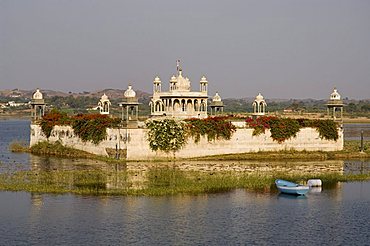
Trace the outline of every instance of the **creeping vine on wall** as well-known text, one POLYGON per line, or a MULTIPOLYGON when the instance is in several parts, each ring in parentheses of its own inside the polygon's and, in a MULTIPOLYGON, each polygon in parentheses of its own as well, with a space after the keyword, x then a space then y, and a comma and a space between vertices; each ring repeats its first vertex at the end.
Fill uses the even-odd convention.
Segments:
POLYGON ((207 136, 208 141, 211 141, 221 139, 229 140, 236 129, 232 123, 228 121, 226 117, 212 117, 214 118, 198 119, 187 119, 183 121, 177 121, 170 119, 147 121, 146 125, 149 130, 148 133, 148 139, 150 147, 153 151, 160 150, 167 152, 175 152, 182 148, 187 142, 188 138, 192 137, 196 143, 199 142, 201 136, 207 136))
POLYGON ((74 116, 70 117, 63 113, 53 109, 50 113, 45 115, 40 122, 41 129, 47 138, 49 138, 53 129, 54 125, 68 125, 72 127, 75 134, 82 139, 83 142, 90 141, 95 144, 99 143, 106 138, 107 134, 106 129, 116 127, 120 124, 120 119, 115 118, 111 118, 106 115, 94 114, 81 114, 74 116))
POLYGON ((222 139, 229 140, 234 132, 235 132, 236 128, 226 117, 210 117, 205 119, 200 119, 194 118, 185 120, 188 135, 194 138, 195 143, 199 142, 201 136, 207 136, 208 141, 212 141, 218 139, 222 139))
POLYGON ((249 127, 254 128, 253 135, 255 136, 264 133, 266 129, 270 129, 272 139, 280 143, 281 143, 290 138, 295 137, 301 128, 308 127, 316 128, 319 134, 320 138, 330 140, 336 141, 338 138, 338 125, 332 120, 318 120, 302 119, 280 118, 273 116, 263 116, 256 119, 250 118, 246 119, 246 122, 249 127))
POLYGON ((81 138, 83 142, 91 141, 95 144, 99 143, 106 138, 107 134, 106 128, 113 128, 118 126, 121 120, 117 118, 111 118, 106 115, 94 114, 80 114, 72 117, 72 124, 71 124, 75 134, 81 138))
POLYGON ((50 113, 46 114, 41 120, 39 124, 40 124, 42 131, 47 138, 49 138, 53 129, 54 126, 57 125, 69 125, 71 120, 67 115, 66 113, 63 113, 55 109, 52 109, 50 113))

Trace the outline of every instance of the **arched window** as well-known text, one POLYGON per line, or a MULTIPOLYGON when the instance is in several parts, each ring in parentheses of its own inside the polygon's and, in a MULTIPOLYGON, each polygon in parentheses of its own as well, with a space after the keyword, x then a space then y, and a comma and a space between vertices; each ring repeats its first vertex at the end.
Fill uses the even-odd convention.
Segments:
POLYGON ((156 102, 155 111, 157 112, 161 111, 161 105, 159 101, 156 102))
POLYGON ((186 103, 184 99, 181 101, 182 111, 185 112, 186 110, 186 103))
POLYGON ((199 111, 199 104, 197 99, 195 99, 194 102, 194 111, 199 111))
POLYGON ((180 111, 181 110, 180 103, 178 99, 175 99, 173 103, 173 111, 180 111))

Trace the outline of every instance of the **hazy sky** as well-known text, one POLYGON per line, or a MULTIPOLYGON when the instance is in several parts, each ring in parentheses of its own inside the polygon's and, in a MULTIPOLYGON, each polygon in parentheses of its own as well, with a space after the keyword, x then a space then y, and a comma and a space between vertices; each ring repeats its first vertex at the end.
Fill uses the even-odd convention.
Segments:
POLYGON ((171 75, 176 72, 176 60, 180 59, 184 74, 190 78, 193 90, 199 90, 199 78, 204 74, 208 77, 210 96, 218 91, 223 98, 234 97, 238 98, 255 96, 260 92, 267 98, 327 98, 335 85, 344 98, 370 98, 370 0, 229 0, 225 1, 207 0, 152 0, 148 1, 132 0, 0 0, 0 89, 32 89, 37 88, 67 91, 91 91, 107 88, 125 89, 131 81, 135 89, 151 92, 153 78, 159 74, 166 89, 171 75))

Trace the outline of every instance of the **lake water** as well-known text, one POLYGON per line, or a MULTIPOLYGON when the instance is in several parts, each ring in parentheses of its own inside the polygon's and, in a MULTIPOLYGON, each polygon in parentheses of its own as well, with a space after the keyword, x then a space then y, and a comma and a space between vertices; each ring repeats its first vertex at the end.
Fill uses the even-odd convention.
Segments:
MULTIPOLYGON (((370 245, 370 182, 354 182, 352 183, 339 183, 335 187, 325 188, 320 192, 311 192, 305 197, 296 197, 280 195, 274 192, 258 193, 240 189, 224 193, 199 195, 195 196, 185 195, 154 197, 107 197, 39 194, 22 192, 0 192, 0 245, 176 245, 312 245, 370 245)), ((100 163, 80 160, 39 157, 28 154, 10 153, 7 146, 13 139, 28 141, 29 129, 27 121, 0 121, 0 172, 31 169, 54 170, 109 168, 100 163)), ((346 173, 359 173, 369 172, 369 162, 357 161, 345 161, 341 162, 299 163, 299 169, 325 166, 335 171, 339 169, 346 173)), ((197 168, 206 171, 211 171, 215 168, 229 168, 237 170, 246 166, 235 163, 202 163, 195 165, 189 163, 173 165, 191 170, 197 168)), ((247 167, 262 170, 268 163, 252 163, 247 167)), ((288 163, 281 163, 278 168, 286 168, 286 171, 294 171, 288 163)), ((144 169, 143 164, 137 163, 125 168, 144 169)))

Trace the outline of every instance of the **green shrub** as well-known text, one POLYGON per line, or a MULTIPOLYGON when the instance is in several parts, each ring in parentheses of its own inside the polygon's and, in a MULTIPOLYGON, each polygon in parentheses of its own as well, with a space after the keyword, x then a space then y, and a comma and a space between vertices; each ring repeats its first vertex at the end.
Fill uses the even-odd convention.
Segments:
POLYGON ((149 130, 148 133, 148 140, 151 149, 155 151, 160 150, 167 152, 175 152, 182 148, 186 144, 188 137, 193 137, 195 142, 199 142, 201 136, 207 136, 208 141, 219 139, 224 139, 229 140, 236 129, 235 126, 224 117, 213 117, 215 118, 197 119, 190 119, 180 122, 170 119, 147 121, 146 125, 149 130))
POLYGON ((181 122, 177 122, 172 119, 166 119, 164 120, 158 120, 146 121, 146 125, 149 130, 148 133, 148 138, 149 144, 151 149, 155 151, 160 150, 166 152, 171 152, 169 151, 175 152, 182 148, 186 143, 184 124, 181 122))

